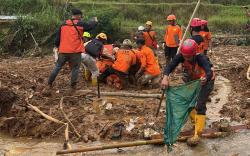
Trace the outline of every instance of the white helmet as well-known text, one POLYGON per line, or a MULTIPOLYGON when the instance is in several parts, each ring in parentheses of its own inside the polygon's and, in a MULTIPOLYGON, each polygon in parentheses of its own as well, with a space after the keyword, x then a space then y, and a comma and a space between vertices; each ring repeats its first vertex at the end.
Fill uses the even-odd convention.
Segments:
POLYGON ((144 29, 144 26, 139 26, 138 29, 138 31, 144 31, 145 27, 144 29))
POLYGON ((132 44, 131 40, 127 39, 126 38, 123 42, 123 46, 132 46, 132 44))

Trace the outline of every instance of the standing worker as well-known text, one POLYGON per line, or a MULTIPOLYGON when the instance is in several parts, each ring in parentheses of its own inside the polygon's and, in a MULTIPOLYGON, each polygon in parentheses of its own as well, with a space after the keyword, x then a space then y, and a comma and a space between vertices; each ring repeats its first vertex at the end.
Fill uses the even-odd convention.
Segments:
POLYGON ((139 26, 137 30, 134 35, 133 39, 136 41, 138 39, 144 38, 144 33, 145 29, 144 26, 139 26))
POLYGON ((188 139, 187 143, 189 144, 187 145, 193 146, 198 144, 200 140, 200 136, 204 127, 205 127, 206 111, 207 110, 206 106, 206 102, 209 96, 213 89, 214 83, 214 74, 212 70, 211 69, 211 65, 206 55, 201 54, 197 55, 197 49, 198 45, 195 41, 191 39, 186 39, 181 47, 180 52, 180 53, 176 55, 170 64, 166 67, 164 72, 164 76, 161 83, 163 89, 167 88, 169 84, 169 76, 172 71, 177 67, 179 63, 182 63, 184 69, 187 70, 190 81, 199 79, 201 80, 201 84, 202 86, 198 97, 196 106, 191 113, 193 113, 193 118, 195 125, 195 127, 194 136, 188 139))
POLYGON ((207 55, 208 51, 211 55, 212 49, 212 39, 211 32, 209 30, 207 24, 208 26, 208 21, 204 20, 201 20, 201 29, 200 34, 203 38, 204 42, 204 54, 207 55))
POLYGON ((174 15, 169 15, 168 17, 167 15, 167 20, 168 24, 166 28, 164 39, 165 43, 165 56, 168 63, 173 59, 177 52, 180 41, 182 38, 182 31, 180 27, 180 26, 177 25, 176 20, 176 16, 174 15))
POLYGON ((147 21, 145 25, 146 26, 145 28, 145 32, 144 30, 143 34, 145 41, 145 45, 149 47, 155 52, 155 51, 157 48, 157 43, 156 32, 152 29, 152 25, 153 25, 151 21, 147 21))
POLYGON ((190 25, 190 29, 191 39, 193 39, 198 45, 197 53, 202 53, 203 55, 204 51, 204 40, 203 38, 200 34, 202 24, 201 19, 197 18, 193 18, 190 25))
POLYGON ((49 77, 48 82, 49 87, 52 87, 52 84, 56 77, 60 71, 63 65, 67 62, 72 66, 71 71, 71 88, 75 90, 77 82, 78 77, 79 69, 81 62, 81 54, 84 50, 84 48, 82 36, 84 32, 84 31, 88 31, 92 29, 96 26, 97 22, 97 18, 95 16, 93 21, 88 22, 88 23, 81 21, 82 17, 82 13, 81 10, 77 9, 72 9, 72 18, 65 21, 65 23, 61 25, 57 33, 56 32, 55 47, 54 49, 59 52, 58 61, 57 59, 56 65, 51 74, 49 77))

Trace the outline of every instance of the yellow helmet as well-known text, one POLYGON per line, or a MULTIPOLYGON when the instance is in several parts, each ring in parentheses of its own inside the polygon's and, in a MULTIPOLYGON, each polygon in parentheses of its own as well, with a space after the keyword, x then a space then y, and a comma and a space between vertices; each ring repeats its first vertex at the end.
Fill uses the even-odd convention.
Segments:
POLYGON ((148 21, 147 20, 146 25, 152 26, 152 22, 150 21, 148 21))
POLYGON ((83 35, 83 37, 91 38, 91 36, 89 32, 84 32, 83 35))
POLYGON ((104 33, 100 33, 96 36, 97 40, 99 38, 106 40, 107 40, 107 35, 104 33))

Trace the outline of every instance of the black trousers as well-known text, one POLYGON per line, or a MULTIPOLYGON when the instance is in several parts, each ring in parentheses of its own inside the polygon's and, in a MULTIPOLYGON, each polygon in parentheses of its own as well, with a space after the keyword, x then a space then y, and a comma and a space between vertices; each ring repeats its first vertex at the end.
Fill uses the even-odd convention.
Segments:
POLYGON ((213 90, 214 86, 214 80, 212 80, 208 81, 205 85, 203 85, 199 94, 199 96, 197 102, 196 108, 197 114, 202 115, 206 115, 206 109, 207 111, 206 103, 210 94, 213 90))
POLYGON ((165 46, 164 52, 165 50, 165 56, 166 58, 169 62, 173 59, 177 52, 178 48, 179 47, 171 47, 165 46))
POLYGON ((99 81, 105 82, 106 78, 110 75, 115 74, 121 78, 127 78, 128 75, 125 73, 118 71, 111 67, 108 68, 98 77, 99 81))
POLYGON ((77 83, 78 75, 81 62, 81 53, 64 53, 66 54, 59 53, 58 59, 54 68, 48 80, 48 84, 51 86, 61 69, 64 65, 67 61, 68 62, 72 65, 71 74, 71 86, 75 86, 77 83))

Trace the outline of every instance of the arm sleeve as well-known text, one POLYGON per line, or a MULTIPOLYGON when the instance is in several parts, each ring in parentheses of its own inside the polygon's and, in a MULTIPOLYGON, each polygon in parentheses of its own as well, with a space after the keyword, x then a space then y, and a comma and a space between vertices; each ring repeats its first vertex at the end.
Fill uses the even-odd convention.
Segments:
POLYGON ((61 28, 61 26, 60 26, 56 33, 55 40, 55 44, 54 42, 55 46, 56 47, 58 48, 60 44, 61 28))
POLYGON ((208 58, 204 55, 203 54, 199 54, 198 56, 197 54, 197 61, 198 65, 204 69, 206 74, 206 78, 209 82, 210 81, 213 75, 211 68, 211 64, 208 60, 208 58))
POLYGON ((88 21, 90 22, 82 22, 81 25, 83 26, 84 30, 85 31, 89 31, 93 29, 97 26, 97 22, 93 21, 88 21))
POLYGON ((168 75, 167 76, 177 67, 179 63, 184 62, 184 59, 182 55, 181 54, 177 54, 173 59, 168 66, 166 66, 164 71, 164 75, 168 75))

